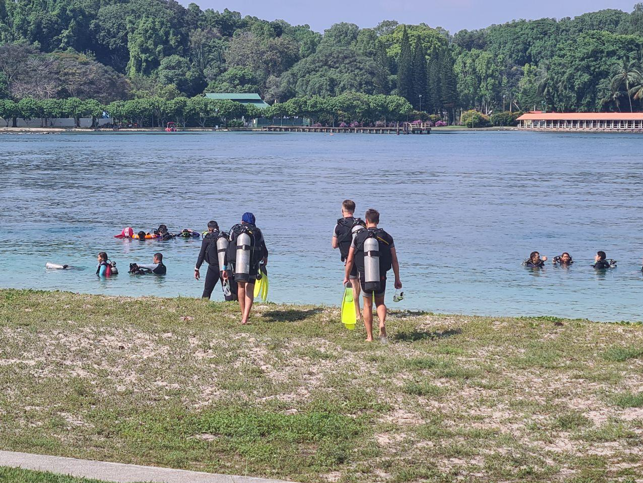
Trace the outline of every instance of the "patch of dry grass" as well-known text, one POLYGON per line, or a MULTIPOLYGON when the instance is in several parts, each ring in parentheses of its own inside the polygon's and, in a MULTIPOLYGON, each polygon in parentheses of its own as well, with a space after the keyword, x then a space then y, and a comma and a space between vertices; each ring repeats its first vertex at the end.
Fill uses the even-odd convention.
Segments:
POLYGON ((136 299, 10 290, 0 292, 0 447, 4 449, 217 472, 281 478, 304 482, 525 481, 643 481, 643 351, 643 326, 548 319, 510 319, 394 313, 389 320, 389 344, 365 344, 363 331, 346 332, 335 308, 259 305, 250 327, 239 326, 236 306, 189 299, 136 299))

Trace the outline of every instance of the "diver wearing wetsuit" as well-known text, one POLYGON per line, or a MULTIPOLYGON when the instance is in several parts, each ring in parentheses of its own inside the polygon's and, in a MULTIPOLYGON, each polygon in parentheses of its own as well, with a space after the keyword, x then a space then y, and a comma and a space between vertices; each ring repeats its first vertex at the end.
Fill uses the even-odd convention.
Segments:
POLYGON ((563 267, 567 267, 571 266, 574 262, 571 256, 568 252, 564 252, 559 256, 554 257, 552 261, 553 265, 557 265, 563 267))
POLYGON ((130 273, 137 274, 142 274, 151 273, 155 275, 166 275, 167 271, 166 267, 163 263, 163 255, 160 253, 155 253, 152 264, 144 264, 140 265, 136 264, 130 264, 130 273))
POLYGON ((539 252, 535 251, 530 254, 529 259, 524 262, 525 267, 530 268, 542 268, 545 266, 545 262, 549 259, 544 255, 541 259, 539 252))
POLYGON ((593 266, 594 269, 599 270, 604 270, 612 268, 616 266, 616 262, 613 260, 607 260, 605 251, 598 251, 595 257, 595 263, 593 266))
MULTIPOLYGON (((212 293, 219 279, 224 285, 224 279, 221 266, 219 262, 217 242, 221 237, 227 238, 227 233, 219 231, 219 227, 217 221, 210 221, 208 224, 208 233, 204 235, 195 268, 195 279, 200 280, 200 268, 205 260, 208 265, 208 269, 206 275, 204 288, 202 298, 210 299, 212 293)), ((236 286, 230 283, 230 295, 224 295, 226 301, 236 300, 236 286)))

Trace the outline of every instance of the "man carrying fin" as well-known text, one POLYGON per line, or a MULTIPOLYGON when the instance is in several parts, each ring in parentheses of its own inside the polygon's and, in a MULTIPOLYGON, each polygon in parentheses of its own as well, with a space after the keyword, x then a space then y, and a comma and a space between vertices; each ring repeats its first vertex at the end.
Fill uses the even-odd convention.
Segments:
POLYGON ((393 239, 385 230, 378 228, 379 220, 379 212, 370 208, 365 214, 366 224, 366 229, 356 234, 350 248, 346 265, 344 284, 349 283, 352 267, 356 264, 364 300, 364 323, 367 333, 367 342, 373 342, 373 311, 372 306, 374 297, 379 323, 379 335, 382 342, 386 342, 386 329, 385 325, 387 310, 384 301, 386 286, 386 274, 392 267, 395 277, 394 287, 401 290, 402 284, 399 273, 399 264, 393 239))
MULTIPOLYGON (((342 204, 342 218, 339 219, 334 229, 332 240, 332 249, 338 249, 339 247, 342 262, 346 263, 349 254, 349 250, 354 237, 357 233, 365 229, 365 223, 361 219, 353 217, 356 206, 355 202, 351 200, 344 200, 342 204)), ((358 277, 357 266, 354 266, 350 274, 350 285, 352 285, 353 297, 357 321, 361 318, 359 299, 360 293, 360 286, 358 282, 358 277)))
POLYGON ((223 275, 224 279, 229 279, 228 270, 232 270, 237 284, 237 293, 242 317, 241 321, 242 325, 247 325, 254 298, 254 287, 260 268, 260 262, 266 267, 268 260, 268 251, 261 230, 255 226, 255 216, 248 212, 243 214, 241 223, 231 228, 229 244, 226 254, 223 275))

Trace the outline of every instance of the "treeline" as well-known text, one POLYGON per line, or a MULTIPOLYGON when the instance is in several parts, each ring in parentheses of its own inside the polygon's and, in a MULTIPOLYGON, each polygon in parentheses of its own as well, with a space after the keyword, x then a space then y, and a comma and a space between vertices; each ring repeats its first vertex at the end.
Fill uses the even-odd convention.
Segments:
POLYGON ((404 99, 397 96, 372 95, 349 93, 331 98, 316 96, 309 98, 294 98, 284 103, 278 103, 264 109, 227 100, 217 100, 199 96, 188 98, 180 96, 169 100, 157 97, 121 100, 105 104, 93 99, 83 100, 78 98, 56 99, 44 99, 24 98, 16 102, 10 99, 0 99, 0 118, 5 119, 5 126, 16 126, 18 118, 26 120, 40 119, 42 127, 47 127, 49 119, 74 118, 76 127, 80 127, 80 118, 92 118, 92 126, 96 126, 99 119, 108 117, 113 125, 136 125, 142 127, 164 127, 167 122, 175 122, 182 127, 195 126, 238 126, 240 119, 299 117, 309 118, 316 122, 331 124, 348 123, 370 124, 395 122, 405 120, 412 112, 412 106, 404 99))
POLYGON ((516 21, 475 31, 450 32, 423 24, 403 25, 387 20, 370 29, 347 23, 337 23, 320 35, 305 25, 296 27, 281 20, 271 22, 229 11, 201 10, 195 3, 185 7, 173 0, 49 0, 45 3, 26 0, 0 0, 0 99, 94 99, 102 103, 120 100, 193 98, 207 92, 257 92, 270 104, 284 104, 293 98, 333 98, 345 94, 396 95, 407 100, 415 110, 459 120, 461 112, 474 109, 488 115, 500 111, 542 109, 562 111, 643 110, 643 4, 636 5, 632 13, 606 9, 574 18, 516 21))

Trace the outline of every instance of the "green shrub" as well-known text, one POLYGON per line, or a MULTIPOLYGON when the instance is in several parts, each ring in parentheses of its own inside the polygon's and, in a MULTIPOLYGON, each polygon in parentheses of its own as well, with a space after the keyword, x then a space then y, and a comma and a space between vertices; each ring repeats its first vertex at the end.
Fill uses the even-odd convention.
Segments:
POLYGON ((491 114, 490 121, 493 126, 501 126, 506 127, 517 126, 518 122, 517 119, 523 113, 517 112, 511 113, 507 111, 491 114))
POLYGON ((461 120, 461 124, 467 127, 472 128, 479 128, 490 127, 491 125, 489 117, 477 111, 473 110, 469 110, 462 113, 461 120))

